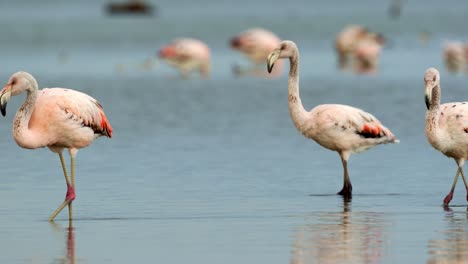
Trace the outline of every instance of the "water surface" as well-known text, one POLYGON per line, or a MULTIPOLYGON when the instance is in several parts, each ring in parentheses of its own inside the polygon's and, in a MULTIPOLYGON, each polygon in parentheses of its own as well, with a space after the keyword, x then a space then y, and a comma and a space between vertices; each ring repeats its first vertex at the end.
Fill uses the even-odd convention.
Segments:
POLYGON ((387 5, 370 0, 347 3, 340 1, 286 1, 276 4, 270 1, 158 1, 159 15, 151 18, 107 17, 103 12, 104 1, 83 1, 71 3, 50 0, 38 2, 23 1, 9 2, 0 11, 1 59, 0 79, 4 82, 16 70, 27 70, 36 76, 41 87, 63 86, 86 92, 101 102, 115 131, 113 139, 101 138, 90 147, 79 152, 77 163, 77 198, 74 204, 75 221, 69 229, 66 212, 59 215, 55 224, 48 223, 47 218, 63 199, 66 191, 58 157, 47 149, 21 150, 11 138, 12 119, 24 96, 12 98, 0 126, 2 157, 0 164, 3 176, 0 184, 0 263, 338 263, 462 263, 468 261, 466 246, 468 216, 463 186, 458 187, 449 210, 440 207, 456 171, 455 163, 431 148, 424 136, 423 72, 428 66, 441 69, 443 101, 467 100, 466 75, 449 75, 443 68, 441 49, 445 39, 466 39, 465 1, 409 1, 398 21, 386 17, 387 5), (234 78, 230 69, 234 63, 246 64, 245 59, 227 47, 229 37, 251 26, 266 26, 283 38, 296 41, 301 51, 301 97, 307 110, 320 103, 341 103, 354 105, 373 113, 398 136, 402 144, 381 146, 351 158, 349 167, 355 194, 351 202, 334 195, 342 186, 342 168, 338 155, 322 148, 298 134, 290 120, 287 105, 286 75, 278 79, 234 78), (392 46, 383 51, 378 75, 360 76, 336 70, 332 44, 335 35, 346 23, 362 23, 392 39, 392 46), (213 74, 209 80, 180 80, 173 69, 152 59, 159 46, 178 36, 196 37, 207 41, 213 52, 213 74), (421 32, 429 36, 428 43, 421 40, 421 32))

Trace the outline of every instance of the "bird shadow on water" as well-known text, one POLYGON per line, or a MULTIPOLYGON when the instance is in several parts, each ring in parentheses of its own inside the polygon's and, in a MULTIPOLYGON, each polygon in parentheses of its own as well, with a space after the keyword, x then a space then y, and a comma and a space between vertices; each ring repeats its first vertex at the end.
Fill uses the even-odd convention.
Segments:
POLYGON ((65 243, 65 253, 61 256, 55 259, 52 263, 60 263, 75 264, 75 231, 74 229, 71 221, 69 221, 68 226, 69 227, 64 228, 59 224, 55 222, 50 222, 51 228, 52 226, 53 231, 60 235, 60 236, 64 235, 67 237, 64 237, 65 243))
POLYGON ((389 219, 385 213, 366 211, 360 211, 352 212, 351 199, 343 198, 341 207, 339 211, 321 212, 317 212, 311 213, 305 216, 305 223, 296 227, 294 231, 293 238, 290 263, 294 264, 299 263, 381 263, 386 251, 384 242, 389 233, 389 219))
POLYGON ((440 230, 436 230, 436 234, 437 238, 428 240, 428 259, 426 263, 468 263, 468 212, 464 210, 460 211, 452 209, 454 207, 458 208, 467 206, 444 206, 443 209, 445 213, 443 221, 444 219, 445 226, 440 230))

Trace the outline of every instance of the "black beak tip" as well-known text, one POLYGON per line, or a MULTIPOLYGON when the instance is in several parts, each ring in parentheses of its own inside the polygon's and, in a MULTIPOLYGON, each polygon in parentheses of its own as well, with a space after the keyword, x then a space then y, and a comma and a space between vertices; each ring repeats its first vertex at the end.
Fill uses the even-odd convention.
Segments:
POLYGON ((268 74, 269 73, 271 73, 273 68, 274 64, 270 64, 272 65, 267 65, 268 74))
MULTIPOLYGON (((428 110, 429 110, 430 106, 429 98, 427 97, 425 97, 425 103, 428 110)), ((3 110, 2 111, 3 113, 3 110)))
POLYGON ((6 114, 6 104, 2 105, 4 104, 0 105, 0 110, 2 115, 5 116, 6 114))

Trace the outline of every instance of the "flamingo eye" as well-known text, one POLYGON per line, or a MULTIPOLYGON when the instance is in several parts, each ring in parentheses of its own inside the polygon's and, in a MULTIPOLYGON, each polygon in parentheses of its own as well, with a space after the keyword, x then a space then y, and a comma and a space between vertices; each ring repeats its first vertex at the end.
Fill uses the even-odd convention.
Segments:
POLYGON ((436 76, 434 76, 433 79, 434 83, 436 80, 436 76))

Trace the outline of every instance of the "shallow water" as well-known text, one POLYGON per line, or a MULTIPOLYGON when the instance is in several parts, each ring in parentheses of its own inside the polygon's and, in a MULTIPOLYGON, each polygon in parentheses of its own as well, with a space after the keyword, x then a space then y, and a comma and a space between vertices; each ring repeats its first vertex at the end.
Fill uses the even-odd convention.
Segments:
POLYGON ((441 49, 445 39, 467 38, 465 14, 468 10, 465 1, 451 1, 449 6, 438 1, 408 1, 399 20, 386 18, 386 5, 372 1, 357 1, 347 4, 340 1, 288 1, 273 5, 271 1, 158 1, 159 15, 152 18, 107 17, 101 10, 106 2, 93 1, 70 3, 49 0, 40 2, 18 1, 0 9, 1 59, 0 79, 4 82, 16 70, 26 70, 35 75, 42 87, 64 86, 88 93, 101 102, 115 131, 113 139, 101 138, 77 155, 77 198, 74 203, 74 228, 68 228, 67 212, 60 214, 55 224, 48 223, 47 218, 60 203, 66 190, 58 158, 47 149, 23 150, 11 138, 11 120, 23 97, 12 99, 0 126, 2 157, 0 164, 3 176, 0 185, 0 263, 221 263, 468 263, 468 216, 464 190, 460 185, 448 210, 440 206, 456 171, 455 163, 429 147, 424 134, 423 72, 429 65, 441 69, 443 101, 466 100, 466 75, 449 75, 443 67, 441 49), (301 51, 301 96, 306 109, 321 103, 342 103, 357 106, 375 114, 401 140, 401 144, 381 146, 351 158, 349 167, 355 195, 350 203, 335 195, 342 185, 342 168, 338 155, 322 148, 298 134, 290 121, 287 105, 286 76, 276 79, 236 78, 230 73, 231 64, 247 62, 227 46, 228 37, 251 26, 267 26, 283 38, 296 41, 301 51), (371 76, 360 76, 336 70, 332 42, 335 35, 346 23, 364 23, 392 39, 392 47, 383 50, 379 73, 371 76), (213 48, 213 76, 208 80, 180 80, 172 68, 151 59, 159 46, 178 36, 191 36, 203 39, 213 48), (420 41, 420 32, 429 32, 429 42, 420 41))

